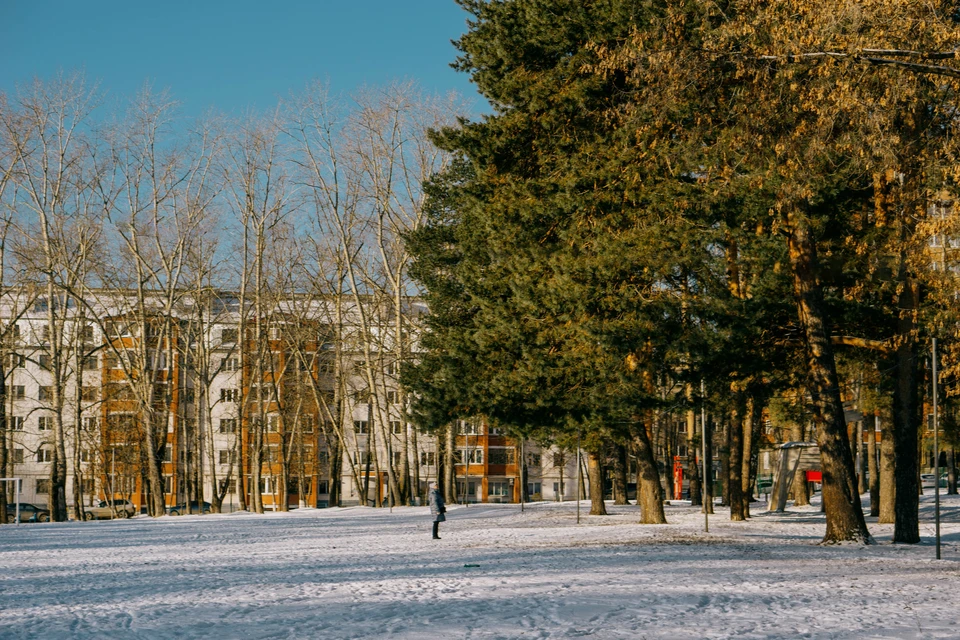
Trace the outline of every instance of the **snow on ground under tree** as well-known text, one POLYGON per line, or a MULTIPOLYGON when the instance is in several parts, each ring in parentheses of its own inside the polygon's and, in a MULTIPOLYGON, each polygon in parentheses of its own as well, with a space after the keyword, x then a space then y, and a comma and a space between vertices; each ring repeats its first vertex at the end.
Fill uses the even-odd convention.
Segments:
POLYGON ((439 541, 431 540, 427 508, 299 510, 288 514, 229 514, 0 527, 0 638, 475 638, 866 638, 959 638, 960 498, 944 497, 943 560, 935 561, 929 496, 923 499, 922 545, 890 545, 892 526, 868 522, 879 545, 818 546, 825 524, 816 508, 791 508, 786 514, 765 514, 756 503, 751 521, 732 524, 719 506, 706 535, 698 508, 667 506, 668 526, 637 526, 637 507, 609 507, 610 517, 587 517, 577 526, 574 503, 530 505, 522 515, 518 505, 451 506, 439 541))

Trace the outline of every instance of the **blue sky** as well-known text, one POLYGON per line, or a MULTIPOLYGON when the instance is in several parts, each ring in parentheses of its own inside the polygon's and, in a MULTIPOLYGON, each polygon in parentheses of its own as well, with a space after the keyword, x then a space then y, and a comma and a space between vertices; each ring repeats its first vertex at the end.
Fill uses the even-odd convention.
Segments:
POLYGON ((467 15, 451 0, 152 0, 0 0, 4 13, 0 25, 0 91, 13 92, 17 84, 54 76, 58 70, 82 70, 113 96, 131 96, 148 81, 155 90, 169 89, 187 115, 199 115, 211 108, 235 114, 251 109, 270 109, 280 97, 301 89, 313 78, 329 82, 332 93, 349 93, 364 85, 382 85, 394 80, 416 80, 428 91, 446 93, 454 89, 466 97, 478 114, 485 104, 464 75, 449 68, 457 53, 450 42, 465 31, 467 15))

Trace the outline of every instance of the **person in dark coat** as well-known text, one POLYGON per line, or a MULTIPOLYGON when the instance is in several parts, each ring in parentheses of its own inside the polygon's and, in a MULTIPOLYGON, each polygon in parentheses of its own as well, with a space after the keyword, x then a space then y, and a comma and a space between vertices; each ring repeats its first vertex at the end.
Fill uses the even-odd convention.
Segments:
POLYGON ((440 539, 438 532, 439 523, 445 521, 445 504, 436 482, 430 482, 429 487, 429 503, 431 515, 434 517, 433 524, 433 539, 440 539))

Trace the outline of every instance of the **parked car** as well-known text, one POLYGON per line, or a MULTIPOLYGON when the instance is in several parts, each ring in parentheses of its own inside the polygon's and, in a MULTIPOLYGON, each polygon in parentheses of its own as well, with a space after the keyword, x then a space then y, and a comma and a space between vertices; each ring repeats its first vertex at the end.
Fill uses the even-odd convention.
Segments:
POLYGON ((123 519, 133 517, 137 510, 129 500, 118 499, 109 501, 100 501, 97 506, 84 507, 85 516, 85 520, 122 518, 123 519))
MULTIPOLYGON (((212 512, 211 505, 207 502, 200 503, 196 501, 190 501, 190 514, 207 514, 212 512)), ((172 516, 177 516, 187 514, 186 504, 184 503, 168 508, 168 514, 172 516)))
MULTIPOLYGON (((19 512, 20 522, 50 522, 50 514, 49 510, 43 507, 29 503, 19 503, 19 512)), ((17 511, 17 503, 6 504, 7 522, 14 522, 17 511)))
MULTIPOLYGON (((921 474, 921 487, 933 489, 935 485, 934 486, 934 482, 935 474, 921 474)), ((947 475, 941 475, 939 484, 941 488, 947 487, 947 475)))

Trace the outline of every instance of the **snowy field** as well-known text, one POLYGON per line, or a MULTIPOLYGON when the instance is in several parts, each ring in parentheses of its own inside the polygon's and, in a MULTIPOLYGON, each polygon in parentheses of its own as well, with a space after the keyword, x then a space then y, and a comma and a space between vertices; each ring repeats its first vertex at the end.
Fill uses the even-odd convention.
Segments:
POLYGON ((729 523, 727 511, 718 507, 706 535, 700 510, 682 506, 667 506, 668 526, 637 526, 636 507, 611 507, 611 517, 585 517, 578 527, 573 503, 530 505, 522 515, 517 505, 451 506, 439 541, 431 540, 427 508, 302 510, 286 514, 243 514, 148 518, 88 523, 38 524, 0 527, 0 638, 332 638, 474 639, 549 638, 960 638, 960 503, 955 495, 944 497, 943 561, 935 561, 929 496, 923 499, 923 545, 890 545, 891 525, 869 524, 878 545, 820 547, 824 519, 815 509, 792 509, 782 515, 760 514, 746 523, 729 523))

